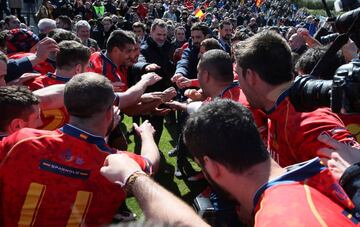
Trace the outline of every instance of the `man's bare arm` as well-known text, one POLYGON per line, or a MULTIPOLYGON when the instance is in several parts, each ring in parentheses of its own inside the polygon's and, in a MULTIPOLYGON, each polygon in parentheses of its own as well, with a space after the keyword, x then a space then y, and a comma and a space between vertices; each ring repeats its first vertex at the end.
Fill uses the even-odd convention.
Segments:
POLYGON ((154 140, 153 134, 155 133, 155 130, 148 120, 146 120, 139 126, 135 123, 133 124, 134 128, 137 133, 141 138, 141 156, 142 156, 148 159, 152 164, 153 172, 155 172, 158 170, 160 159, 160 154, 157 146, 154 140))
POLYGON ((64 106, 64 90, 65 86, 64 84, 60 84, 58 85, 54 85, 37 90, 33 92, 34 94, 40 98, 40 108, 41 110, 50 109, 60 108, 64 106))
POLYGON ((119 95, 120 104, 120 108, 122 109, 130 106, 135 105, 139 102, 141 97, 144 93, 147 87, 152 85, 161 80, 161 77, 154 73, 148 73, 144 75, 143 75, 141 80, 136 84, 124 92, 120 93, 116 93, 118 97, 119 95))
POLYGON ((171 193, 155 182, 149 177, 143 174, 133 175, 136 173, 141 172, 141 169, 135 161, 125 154, 117 154, 113 155, 109 155, 106 159, 104 165, 101 169, 101 173, 110 181, 122 185, 124 185, 127 190, 131 191, 136 198, 147 219, 150 219, 156 222, 173 224, 181 226, 208 226, 194 211, 193 209, 171 193))

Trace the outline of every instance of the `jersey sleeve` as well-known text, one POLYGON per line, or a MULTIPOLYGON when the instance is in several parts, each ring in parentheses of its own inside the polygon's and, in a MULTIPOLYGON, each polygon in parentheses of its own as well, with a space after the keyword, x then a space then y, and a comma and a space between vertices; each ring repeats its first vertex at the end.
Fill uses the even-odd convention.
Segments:
MULTIPOLYGON (((336 140, 345 144, 352 146, 359 147, 359 145, 356 141, 352 135, 345 127, 341 120, 334 114, 327 109, 323 108, 322 110, 317 110, 316 116, 311 116, 311 113, 303 113, 304 115, 308 115, 308 117, 305 117, 303 121, 301 121, 301 130, 296 139, 300 142, 292 144, 292 146, 297 144, 298 150, 303 151, 296 154, 298 160, 307 160, 312 158, 318 156, 317 153, 319 149, 326 147, 326 145, 318 140, 318 136, 322 134, 326 134, 336 140)), ((287 142, 292 143, 292 140, 287 142)))
POLYGON ((152 174, 152 165, 151 161, 144 157, 140 155, 135 154, 130 152, 123 152, 126 154, 131 158, 137 162, 141 168, 142 170, 148 174, 152 174))
POLYGON ((33 91, 44 88, 45 86, 42 82, 41 77, 40 79, 41 75, 40 77, 34 79, 29 81, 30 82, 26 82, 25 85, 28 86, 29 90, 33 91))

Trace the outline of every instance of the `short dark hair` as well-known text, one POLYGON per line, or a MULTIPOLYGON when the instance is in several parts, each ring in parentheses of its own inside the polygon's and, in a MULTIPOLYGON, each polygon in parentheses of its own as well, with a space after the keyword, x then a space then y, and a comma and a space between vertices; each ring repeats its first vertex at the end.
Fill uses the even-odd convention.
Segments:
POLYGON ((149 30, 153 31, 157 28, 155 27, 167 28, 167 24, 164 20, 160 19, 156 19, 152 22, 151 29, 149 30))
POLYGON ((257 72, 262 80, 272 85, 277 85, 293 80, 292 69, 292 60, 290 48, 285 39, 278 34, 272 31, 265 31, 256 34, 253 36, 237 44, 235 53, 237 62, 245 72, 246 69, 251 69, 257 72))
POLYGON ((60 15, 57 19, 61 20, 62 22, 62 23, 66 24, 69 29, 73 28, 72 27, 72 21, 70 17, 65 15, 60 15))
POLYGON ((203 46, 207 52, 208 51, 214 49, 222 49, 222 47, 218 40, 214 38, 207 38, 203 40, 200 44, 200 46, 203 46))
POLYGON ((9 24, 10 20, 12 19, 16 19, 18 18, 14 15, 9 15, 5 17, 4 20, 5 24, 9 24))
POLYGON ((230 55, 224 51, 220 49, 214 49, 208 51, 203 54, 200 61, 199 62, 199 68, 203 69, 209 72, 209 75, 218 81, 227 82, 232 82, 234 78, 233 72, 232 61, 230 55))
POLYGON ((220 29, 223 29, 225 25, 232 25, 232 23, 228 20, 225 20, 221 21, 221 22, 219 26, 220 29))
POLYGON ((243 41, 250 37, 254 35, 254 33, 247 28, 244 28, 240 29, 241 30, 235 32, 234 36, 231 38, 231 42, 239 41, 243 41))
POLYGON ((141 40, 140 42, 139 36, 138 38, 137 35, 132 31, 124 31, 135 40, 137 44, 140 44, 141 40))
POLYGON ((182 30, 186 32, 186 30, 184 26, 180 25, 179 25, 175 27, 175 32, 178 30, 182 30))
POLYGON ((115 96, 113 91, 113 87, 111 83, 107 78, 102 75, 95 73, 88 72, 74 76, 70 81, 66 83, 64 91, 64 103, 66 108, 68 112, 71 116, 75 116, 81 118, 91 118, 94 114, 103 112, 109 108, 113 103, 115 96))
POLYGON ((269 159, 269 154, 263 143, 253 119, 250 111, 239 103, 233 101, 228 99, 215 99, 214 101, 202 107, 190 116, 186 123, 183 131, 185 144, 189 150, 200 162, 203 166, 203 157, 207 156, 216 161, 221 163, 232 171, 240 173, 257 164, 265 161, 269 159))
POLYGON ((141 28, 145 33, 146 27, 147 26, 143 23, 139 22, 135 22, 132 27, 133 29, 136 28, 141 28))
POLYGON ((27 120, 29 115, 33 112, 33 105, 39 104, 39 100, 27 87, 21 86, 4 86, 0 88, 0 131, 6 131, 6 129, 12 120, 16 118, 20 118, 26 120, 27 120))
POLYGON ((191 31, 198 30, 200 30, 203 34, 204 36, 208 36, 206 35, 210 34, 210 30, 208 26, 205 23, 199 22, 197 23, 196 23, 191 27, 191 31))
POLYGON ((56 58, 56 68, 61 69, 69 70, 79 64, 83 65, 87 64, 90 58, 91 52, 89 48, 75 41, 63 41, 59 43, 59 45, 60 51, 57 53, 56 58))
POLYGON ((48 37, 52 38, 53 39, 58 43, 60 43, 62 41, 69 40, 73 40, 78 42, 81 43, 81 39, 73 33, 64 29, 58 28, 53 30, 48 33, 48 37))
MULTIPOLYGON (((318 47, 314 47, 309 49, 304 53, 301 55, 296 64, 296 69, 300 70, 305 74, 310 74, 313 69, 317 63, 324 55, 328 48, 328 46, 320 46, 318 47)), ((332 79, 338 67, 339 67, 344 64, 345 64, 345 60, 343 56, 342 56, 340 52, 339 52, 335 55, 336 56, 329 59, 328 58, 328 63, 326 68, 326 72, 325 72, 321 75, 321 79, 328 79, 326 80, 332 79)))
POLYGON ((107 41, 106 48, 108 52, 111 52, 115 46, 116 48, 123 49, 128 44, 135 45, 136 43, 135 39, 128 33, 123 30, 114 30, 110 35, 107 41))

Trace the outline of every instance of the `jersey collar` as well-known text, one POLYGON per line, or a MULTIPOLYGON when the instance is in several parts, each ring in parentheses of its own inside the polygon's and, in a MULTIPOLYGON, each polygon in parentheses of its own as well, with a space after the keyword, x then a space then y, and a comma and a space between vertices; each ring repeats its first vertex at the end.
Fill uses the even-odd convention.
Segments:
POLYGON ((265 111, 266 114, 269 115, 273 113, 277 108, 289 95, 290 88, 286 90, 278 97, 278 98, 273 106, 269 111, 265 111))
POLYGON ((100 54, 101 58, 107 63, 111 65, 112 67, 117 68, 117 67, 107 55, 107 52, 105 51, 101 51, 100 54))
POLYGON ((104 138, 103 137, 94 135, 80 129, 74 126, 69 124, 65 124, 60 130, 64 133, 77 138, 81 140, 85 141, 92 144, 95 144, 101 151, 109 153, 114 153, 108 146, 106 143, 104 138))
POLYGON ((71 78, 67 78, 58 76, 53 73, 49 72, 47 73, 47 77, 60 81, 65 83, 69 81, 71 78))
POLYGON ((223 90, 218 97, 220 98, 224 98, 223 97, 227 91, 231 90, 233 88, 238 87, 240 86, 238 81, 233 81, 232 83, 223 89, 223 90))
POLYGON ((308 161, 300 163, 290 166, 286 167, 287 171, 286 173, 266 183, 258 189, 254 196, 253 201, 254 208, 253 213, 261 197, 265 190, 273 186, 279 185, 282 184, 287 184, 295 182, 303 181, 317 174, 326 168, 325 166, 321 164, 321 162, 319 158, 315 158, 308 161))

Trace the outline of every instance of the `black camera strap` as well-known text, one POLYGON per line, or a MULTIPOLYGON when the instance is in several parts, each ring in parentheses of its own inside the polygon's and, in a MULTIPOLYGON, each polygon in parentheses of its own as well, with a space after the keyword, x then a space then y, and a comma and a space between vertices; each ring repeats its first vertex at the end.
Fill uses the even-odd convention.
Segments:
POLYGON ((327 62, 334 57, 335 57, 337 53, 341 48, 344 45, 348 42, 349 38, 353 32, 357 29, 357 24, 359 23, 360 17, 360 13, 356 14, 356 18, 353 20, 351 25, 347 31, 347 32, 340 35, 339 35, 331 45, 324 55, 318 62, 315 66, 310 74, 315 77, 319 77, 327 72, 327 66, 331 63, 327 62))
POLYGON ((328 61, 329 61, 336 56, 337 52, 341 49, 341 47, 347 43, 349 39, 349 35, 346 33, 339 35, 331 45, 323 56, 318 62, 315 66, 310 74, 311 75, 318 78, 322 76, 323 74, 327 72, 329 63, 328 61))

